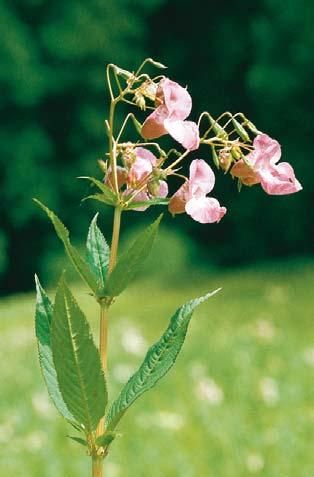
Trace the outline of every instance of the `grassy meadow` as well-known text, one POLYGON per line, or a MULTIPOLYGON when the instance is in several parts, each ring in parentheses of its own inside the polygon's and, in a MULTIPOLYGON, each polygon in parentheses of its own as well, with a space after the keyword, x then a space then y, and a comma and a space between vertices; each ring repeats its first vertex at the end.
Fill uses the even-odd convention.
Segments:
MULTIPOLYGON (((105 477, 243 477, 256 476, 279 477, 313 477, 314 473, 314 262, 304 260, 277 263, 221 272, 197 272, 187 268, 179 281, 155 279, 151 282, 138 280, 113 306, 110 319, 109 366, 110 393, 113 397, 141 361, 147 347, 159 337, 176 307, 189 299, 221 286, 222 290, 197 310, 192 320, 185 345, 174 369, 150 391, 135 403, 120 423, 121 437, 117 438, 106 461, 105 477)), ((81 446, 64 437, 73 430, 63 422, 48 399, 38 365, 33 321, 34 294, 12 296, 0 301, 1 330, 0 337, 0 374, 1 378, 0 421, 0 477, 88 477, 90 463, 81 446)), ((97 307, 81 285, 73 283, 72 288, 97 333, 97 307)))

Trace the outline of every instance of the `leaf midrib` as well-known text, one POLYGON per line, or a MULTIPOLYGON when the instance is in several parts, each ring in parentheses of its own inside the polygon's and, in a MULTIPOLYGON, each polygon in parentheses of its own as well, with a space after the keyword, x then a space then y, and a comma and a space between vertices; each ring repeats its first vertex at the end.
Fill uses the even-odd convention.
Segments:
POLYGON ((73 332, 72 325, 69 319, 71 315, 68 299, 64 293, 64 299, 66 311, 67 322, 69 330, 70 336, 70 340, 74 358, 77 374, 83 398, 83 403, 88 424, 90 432, 93 428, 91 420, 87 403, 87 398, 85 390, 84 380, 82 378, 78 361, 76 353, 76 341, 73 332))

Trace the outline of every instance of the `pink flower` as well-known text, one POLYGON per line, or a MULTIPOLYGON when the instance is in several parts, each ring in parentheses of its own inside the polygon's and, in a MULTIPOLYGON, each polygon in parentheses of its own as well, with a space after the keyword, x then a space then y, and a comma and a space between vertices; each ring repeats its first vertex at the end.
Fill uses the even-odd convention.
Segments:
POLYGON ((190 115, 192 105, 192 101, 188 91, 178 84, 164 77, 159 83, 155 100, 157 109, 147 117, 142 127, 142 136, 147 139, 153 139, 158 138, 166 134, 170 134, 173 138, 183 145, 184 149, 196 150, 199 146, 199 132, 197 124, 193 122, 184 120, 190 115))
MULTIPOLYGON (((118 186, 119 190, 126 182, 127 178, 127 171, 124 167, 117 166, 117 176, 118 186)), ((106 174, 104 181, 104 183, 114 190, 114 177, 113 172, 111 167, 109 167, 106 174)))
POLYGON ((142 147, 138 147, 134 149, 135 156, 135 160, 131 166, 129 171, 128 178, 128 183, 137 183, 142 181, 151 174, 153 170, 153 166, 157 165, 157 159, 152 152, 142 147))
POLYGON ((247 165, 241 158, 231 169, 231 174, 236 177, 240 178, 241 182, 246 185, 251 185, 260 183, 265 192, 271 195, 279 195, 290 194, 301 190, 302 186, 296 178, 292 166, 286 162, 282 162, 277 164, 281 156, 281 149, 279 143, 265 134, 260 134, 255 138, 253 143, 254 149, 251 153, 246 156, 246 161, 251 165, 247 165))
POLYGON ((169 206, 169 210, 172 214, 176 214, 185 212, 195 220, 201 223, 208 223, 219 222, 226 212, 226 208, 220 206, 218 199, 207 197, 205 195, 212 191, 215 183, 215 177, 211 168, 204 160, 196 159, 191 162, 189 180, 183 184, 170 200, 169 206))

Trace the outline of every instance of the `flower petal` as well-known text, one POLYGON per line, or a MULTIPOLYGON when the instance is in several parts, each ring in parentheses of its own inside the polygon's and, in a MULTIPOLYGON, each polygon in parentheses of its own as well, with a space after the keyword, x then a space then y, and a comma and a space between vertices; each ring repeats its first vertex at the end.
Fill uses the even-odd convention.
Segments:
POLYGON ((235 163, 231 169, 231 175, 240 179, 243 184, 251 186, 260 182, 260 178, 258 174, 241 159, 235 163))
POLYGON ((170 119, 166 119, 164 122, 164 126, 168 133, 186 149, 193 150, 198 149, 199 145, 199 130, 197 124, 191 121, 174 120, 170 119))
POLYGON ((164 104, 167 108, 169 113, 168 117, 174 120, 183 120, 187 118, 190 113, 192 108, 192 101, 191 97, 186 89, 181 86, 177 83, 167 78, 163 78, 160 82, 157 90, 156 99, 157 104, 164 104))
POLYGON ((168 185, 166 181, 160 181, 159 184, 159 189, 157 195, 157 197, 162 198, 166 198, 168 194, 168 185))
POLYGON ((203 196, 209 193, 213 189, 215 182, 215 176, 213 171, 209 165, 205 161, 201 159, 196 159, 191 162, 190 169, 189 183, 190 197, 198 197, 203 196))
POLYGON ((266 193, 273 195, 282 195, 291 194, 302 190, 302 187, 300 183, 296 178, 292 167, 289 163, 283 162, 281 164, 275 165, 271 168, 260 171, 259 174, 261 178, 261 184, 266 193))
POLYGON ((161 105, 147 117, 145 121, 142 126, 141 133, 142 137, 146 139, 153 139, 158 138, 168 133, 164 126, 164 122, 169 116, 169 111, 165 105, 161 105))
POLYGON ((276 164, 280 160, 281 154, 281 148, 279 143, 265 134, 260 134, 254 139, 253 143, 255 155, 253 151, 253 155, 255 158, 255 166, 259 168, 263 168, 276 164))
POLYGON ((210 223, 219 222, 225 214, 227 210, 225 207, 221 207, 217 199, 203 196, 204 197, 190 199, 186 204, 185 209, 187 214, 191 216, 194 220, 204 224, 205 223, 210 223))
POLYGON ((169 212, 172 214, 177 214, 184 213, 185 211, 185 206, 190 197, 189 192, 189 183, 187 180, 177 191, 171 198, 168 207, 169 212))
POLYGON ((157 159, 155 155, 149 150, 145 148, 141 147, 136 147, 134 150, 136 154, 137 157, 145 160, 151 163, 152 166, 155 166, 157 162, 157 159))

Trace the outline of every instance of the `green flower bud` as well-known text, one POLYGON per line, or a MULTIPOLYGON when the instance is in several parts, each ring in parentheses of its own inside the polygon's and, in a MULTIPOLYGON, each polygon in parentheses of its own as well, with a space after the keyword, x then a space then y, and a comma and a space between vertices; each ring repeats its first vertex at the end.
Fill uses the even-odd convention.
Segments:
POLYGON ((244 142, 249 142, 250 140, 250 138, 248 134, 242 125, 234 118, 232 118, 232 122, 236 131, 240 137, 244 142))

